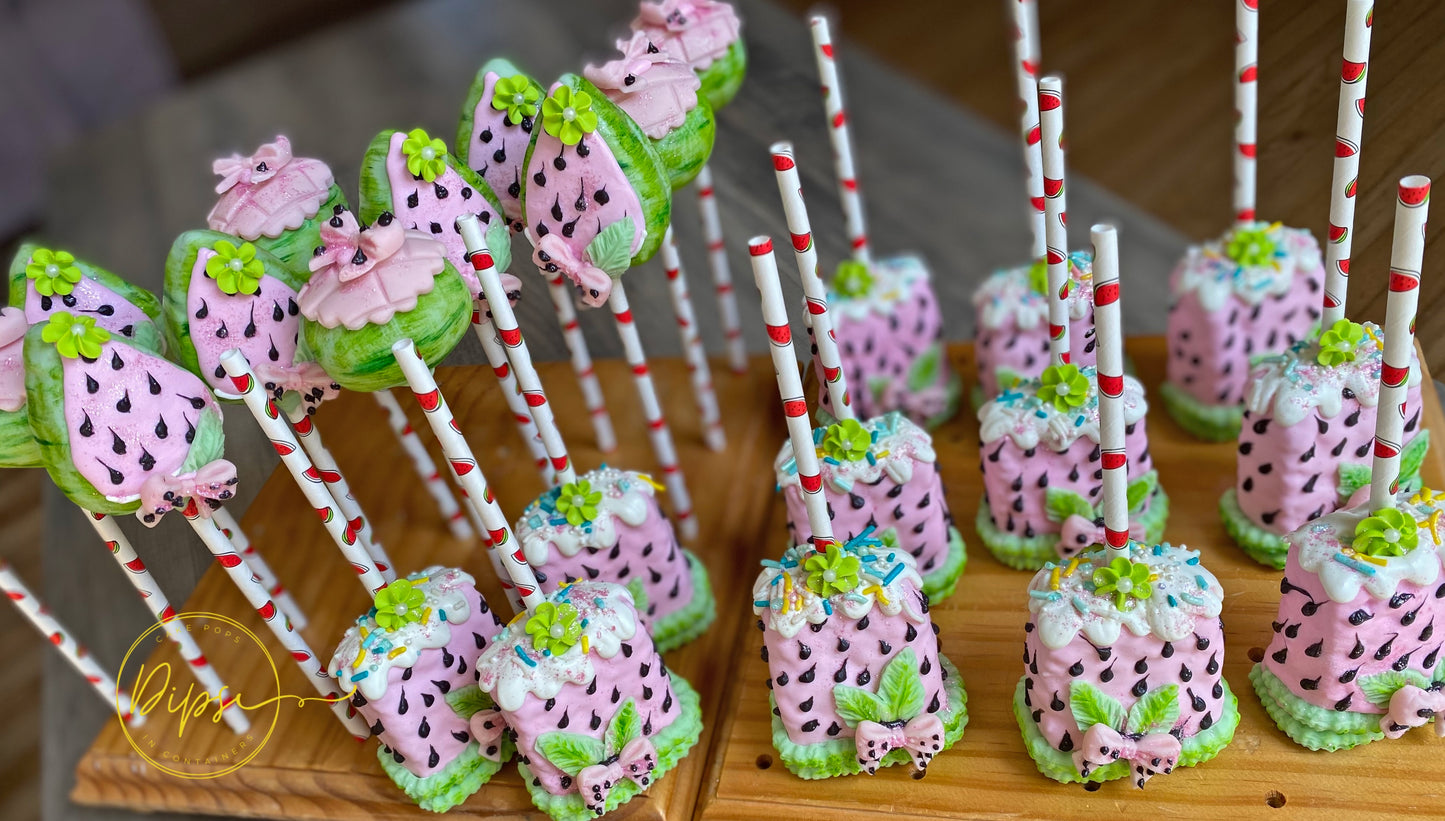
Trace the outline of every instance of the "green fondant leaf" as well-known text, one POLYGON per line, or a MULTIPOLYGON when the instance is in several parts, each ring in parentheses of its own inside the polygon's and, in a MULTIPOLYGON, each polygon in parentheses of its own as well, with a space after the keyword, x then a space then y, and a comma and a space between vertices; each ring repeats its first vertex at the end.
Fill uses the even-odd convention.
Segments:
POLYGON ((884 716, 886 720, 910 720, 921 712, 925 703, 925 694, 915 653, 912 648, 904 648, 886 665, 880 677, 878 695, 885 706, 884 716))
POLYGON ((868 377, 867 387, 875 401, 881 404, 887 392, 890 381, 887 377, 868 377))
POLYGON ((1358 490, 1370 484, 1372 470, 1370 464, 1348 463, 1341 463, 1339 470, 1338 492, 1341 498, 1348 498, 1358 490))
POLYGON ((1122 730, 1125 718, 1124 709, 1118 701, 1090 683, 1075 680, 1070 686, 1070 707, 1080 730, 1086 730, 1096 724, 1102 724, 1116 730, 1122 730))
POLYGON ((916 357, 910 366, 907 376, 907 386, 910 391, 921 391, 933 385, 937 382, 940 367, 941 355, 941 344, 935 343, 930 345, 916 357))
POLYGON ((461 718, 468 719, 475 713, 494 707, 494 702, 477 686, 473 685, 449 691, 444 697, 448 704, 461 718))
POLYGON ((1127 487, 1128 512, 1136 513, 1141 510, 1145 501, 1149 499, 1158 485, 1158 476, 1157 471, 1151 470, 1134 481, 1129 483, 1127 487))
POLYGON ((1421 429, 1417 435, 1402 451, 1399 471, 1400 483, 1401 488, 1412 492, 1419 489, 1420 479, 1420 472, 1429 444, 1429 431, 1421 429))
POLYGON ((512 254, 511 236, 509 230, 502 221, 498 220, 489 225, 485 233, 485 239, 495 267, 498 273, 507 272, 510 266, 512 254))
POLYGON ((1407 685, 1414 685, 1423 689, 1429 686, 1429 681, 1419 672, 1412 670, 1400 671, 1386 670, 1377 674, 1361 677, 1359 681, 1360 689, 1370 703, 1382 707, 1387 707, 1395 692, 1407 685))
POLYGON ((637 738, 641 735, 641 721, 632 699, 627 699, 610 721, 605 735, 606 741, 606 752, 608 756, 619 754, 626 744, 637 738))
POLYGON ((631 257, 631 247, 635 232, 634 226, 631 216, 606 226, 588 245, 586 252, 593 265, 602 270, 615 279, 621 276, 629 268, 631 257))
POLYGON ((209 407, 202 411, 196 423, 196 432, 181 469, 182 474, 192 472, 213 461, 224 457, 224 429, 221 414, 217 409, 209 407))
POLYGON ((1137 700, 1129 711, 1127 726, 1130 733, 1141 734, 1166 732, 1173 728, 1179 718, 1180 710, 1178 702, 1179 688, 1175 683, 1148 691, 1137 700))
POLYGON ((1433 682, 1445 682, 1445 658, 1441 658, 1436 667, 1433 673, 1433 682))
POLYGON ((633 578, 625 587, 632 596, 634 604, 634 609, 638 612, 646 612, 649 604, 648 598, 645 587, 641 579, 637 578, 633 578))
POLYGON ((535 747, 554 766, 571 776, 577 776, 583 768, 599 763, 607 756, 602 741, 583 735, 565 732, 551 732, 538 736, 535 747))
POLYGON ((862 721, 883 722, 886 709, 883 700, 873 693, 850 685, 837 684, 833 689, 836 710, 841 718, 851 727, 855 727, 862 721))
POLYGON ((1056 522, 1062 522, 1072 515, 1077 515, 1092 521, 1095 517, 1095 510, 1085 497, 1078 493, 1067 489, 1050 487, 1046 492, 1046 511, 1050 520, 1056 522))

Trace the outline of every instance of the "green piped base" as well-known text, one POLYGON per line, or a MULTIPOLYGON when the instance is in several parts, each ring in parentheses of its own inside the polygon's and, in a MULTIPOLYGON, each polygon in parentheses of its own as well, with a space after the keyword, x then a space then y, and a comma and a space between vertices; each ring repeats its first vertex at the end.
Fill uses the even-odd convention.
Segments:
MULTIPOLYGON (((672 686, 680 712, 675 720, 651 739, 657 754, 657 763, 653 773, 652 783, 656 783, 681 760, 696 743, 702 730, 700 702, 698 694, 685 679, 674 673, 671 676, 672 686)), ((518 770, 535 806, 557 821, 590 821, 598 816, 587 808, 581 795, 577 791, 555 796, 535 782, 528 766, 518 761, 518 770)), ((605 806, 605 812, 611 812, 644 790, 632 780, 624 779, 610 790, 605 806)))
POLYGON ((1260 564, 1279 570, 1285 567, 1289 543, 1283 538, 1259 527, 1239 507, 1236 489, 1231 488, 1222 495, 1219 502, 1219 513, 1227 532, 1244 553, 1260 564))
POLYGON ((1267 712, 1275 722, 1292 740, 1308 749, 1327 752, 1351 748, 1386 737, 1380 727, 1380 715, 1328 709, 1311 704, 1293 693, 1290 689, 1260 662, 1251 667, 1250 679, 1267 712))
MULTIPOLYGON (((976 529, 985 545, 996 559, 1010 568, 1021 570, 1038 570, 1051 561, 1058 561, 1060 557, 1056 549, 1058 534, 1052 533, 1029 537, 1021 537, 999 530, 994 524, 986 504, 981 500, 975 522, 976 529)), ((1170 510, 1170 500, 1161 485, 1151 500, 1147 511, 1136 518, 1145 526, 1145 540, 1151 544, 1157 543, 1162 539, 1170 510)))
MULTIPOLYGON (((498 760, 493 762, 482 756, 475 741, 469 744, 458 757, 445 767, 428 777, 419 777, 398 762, 379 745, 376 753, 382 769, 403 792, 423 809, 441 814, 460 804, 486 784, 513 755, 515 748, 507 735, 503 733, 498 760)), ((463 690, 453 692, 447 700, 465 719, 478 710, 491 707, 493 702, 476 687, 472 686, 463 690), (457 709, 462 704, 471 705, 474 709, 457 709), (461 696, 472 690, 470 699, 461 696)))
MULTIPOLYGON (((1024 703, 1025 683, 1022 677, 1016 688, 1013 701, 1013 711, 1029 753, 1041 774, 1062 783, 1104 782, 1125 777, 1130 774, 1128 761, 1119 761, 1091 770, 1087 777, 1081 776, 1073 761, 1072 753, 1061 752, 1046 740, 1032 719, 1029 707, 1024 703)), ((1224 711, 1218 720, 1208 729, 1181 740, 1182 750, 1176 766, 1181 767, 1198 765, 1212 759, 1232 741, 1240 719, 1237 697, 1222 678, 1224 711)))
POLYGON ((923 590, 928 595, 931 602, 937 603, 951 596, 955 592, 958 581, 965 569, 967 563, 966 546, 961 534, 956 527, 949 526, 949 547, 946 560, 943 566, 923 576, 923 590))
POLYGON ((1166 382, 1159 387, 1167 412, 1181 428, 1197 438, 1212 442, 1234 441, 1238 438, 1243 414, 1243 405, 1213 405, 1202 403, 1173 384, 1166 382))
MULTIPOLYGON (((857 774, 864 771, 859 764, 856 743, 853 738, 832 740, 806 745, 797 744, 790 740, 779 716, 773 712, 772 719, 773 743, 784 765, 798 777, 806 779, 820 779, 857 774)), ((948 750, 961 738, 967 723, 967 698, 962 677, 949 659, 940 653, 938 657, 941 667, 947 674, 944 684, 950 707, 938 713, 945 727, 945 739, 941 752, 948 750)), ((912 759, 906 750, 893 750, 882 759, 880 767, 909 763, 912 759)), ((769 694, 769 706, 774 709, 777 705, 769 694)))
POLYGON ((688 550, 683 549, 683 553, 689 565, 693 587, 693 597, 685 607, 655 621, 651 630, 654 643, 659 653, 666 652, 681 646, 701 636, 716 619, 716 606, 708 572, 701 560, 688 550))

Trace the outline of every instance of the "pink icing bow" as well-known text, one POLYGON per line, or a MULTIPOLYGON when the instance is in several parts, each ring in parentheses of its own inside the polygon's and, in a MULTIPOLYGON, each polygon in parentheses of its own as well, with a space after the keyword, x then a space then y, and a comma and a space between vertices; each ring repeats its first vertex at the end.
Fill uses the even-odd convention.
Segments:
POLYGON ((472 735, 479 745, 479 754, 491 761, 500 761, 501 739, 507 724, 498 709, 485 709, 473 714, 469 720, 469 727, 472 735))
POLYGON ((589 65, 584 68, 583 74, 586 79, 601 88, 618 90, 625 93, 632 90, 636 85, 635 80, 646 73, 657 62, 667 59, 661 52, 656 50, 645 32, 637 30, 628 41, 618 40, 617 47, 623 53, 621 57, 598 66, 589 65), (625 81, 628 76, 635 77, 633 86, 629 86, 625 81))
MULTIPOLYGON (((1105 527, 1092 520, 1075 514, 1067 517, 1062 524, 1060 538, 1055 547, 1060 558, 1070 558, 1089 546, 1097 544, 1105 544, 1105 527)), ((1129 523, 1129 535, 1133 540, 1142 541, 1147 537, 1144 525, 1136 520, 1129 523)))
POLYGON ((944 740, 944 725, 935 713, 924 713, 904 723, 892 722, 886 724, 865 720, 859 722, 854 738, 859 762, 870 775, 875 774, 883 758, 893 749, 905 749, 912 755, 915 768, 920 771, 925 771, 932 758, 941 750, 944 740))
POLYGON ((1134 784, 1142 789, 1146 782, 1156 774, 1172 772, 1182 749, 1180 740, 1170 733, 1148 733, 1137 739, 1124 736, 1106 724, 1094 724, 1085 733, 1079 749, 1072 754, 1075 766, 1085 778, 1095 769, 1122 760, 1132 763, 1134 784))
POLYGON ((712 0, 663 0, 659 3, 642 3, 639 9, 639 18, 646 24, 661 27, 673 32, 683 32, 700 17, 706 16, 718 4, 712 0))
POLYGON ((626 743, 616 761, 588 766, 581 770, 577 778, 580 793, 588 809, 601 816, 605 811, 606 800, 611 790, 627 777, 644 789, 649 785, 656 762, 655 748, 648 739, 640 737, 626 743))
POLYGON ((533 255, 534 263, 547 273, 561 273, 569 278, 578 288, 583 302, 592 307, 599 307, 606 303, 612 289, 612 279, 606 272, 575 255, 569 245, 560 237, 555 234, 547 234, 539 239, 533 255))
POLYGON ((389 258, 401 248, 406 238, 406 231, 394 217, 385 213, 369 228, 362 230, 350 211, 343 211, 324 224, 320 231, 323 248, 321 253, 313 256, 309 262, 309 269, 314 272, 335 264, 338 281, 342 283, 350 282, 368 273, 376 264, 389 258))
POLYGON ((319 364, 312 362, 298 363, 287 367, 268 362, 260 362, 254 368, 256 379, 278 399, 287 391, 296 391, 308 406, 317 406, 323 402, 336 397, 341 389, 319 364))
POLYGON ((194 472, 173 476, 153 474, 147 478, 140 489, 141 507, 138 512, 143 523, 152 528, 166 512, 182 508, 192 499, 200 501, 197 508, 202 516, 209 518, 211 511, 220 507, 222 501, 229 499, 234 495, 232 488, 238 483, 236 467, 230 462, 223 459, 210 462, 194 472))
POLYGON ((1380 727, 1388 738, 1397 739, 1404 735, 1409 729, 1423 725, 1434 718, 1437 737, 1445 737, 1445 693, 1438 689, 1423 689, 1415 685, 1407 684, 1396 691, 1390 699, 1387 713, 1380 720, 1380 727))
POLYGON ((214 190, 221 195, 238 184, 256 184, 269 180, 293 158, 289 140, 284 136, 278 136, 274 142, 261 145, 254 154, 248 157, 237 154, 213 161, 213 173, 223 177, 214 190))

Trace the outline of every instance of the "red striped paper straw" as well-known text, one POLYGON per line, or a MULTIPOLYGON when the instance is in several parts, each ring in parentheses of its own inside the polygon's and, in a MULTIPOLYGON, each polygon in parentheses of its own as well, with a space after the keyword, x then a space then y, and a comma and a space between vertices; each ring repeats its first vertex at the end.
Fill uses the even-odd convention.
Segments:
POLYGON ((330 701, 330 708, 350 733, 359 740, 366 740, 371 734, 368 723, 352 711, 345 695, 336 690, 331 679, 305 640, 273 601, 260 581, 256 579, 234 545, 210 518, 203 516, 192 498, 183 510, 183 515, 234 583, 319 694, 330 701))
POLYGON ((677 458, 673 440, 649 370, 639 334, 634 323, 623 281, 619 278, 614 283, 608 303, 614 317, 648 428, 650 442, 662 474, 663 482, 671 499, 673 516, 684 541, 691 541, 698 536, 698 525, 694 515, 691 499, 677 458))
POLYGON ((840 420, 857 418, 848 391, 847 377, 843 370, 828 303, 826 286, 819 275, 817 255, 792 144, 781 140, 770 147, 776 180, 782 200, 788 229, 796 263, 804 291, 806 310, 812 321, 811 328, 823 371, 822 377, 836 416, 840 420))
POLYGON ((495 375, 521 437, 525 441, 545 485, 550 487, 555 481, 555 473, 549 464, 547 450, 540 436, 537 425, 523 395, 518 388, 518 381, 509 362, 506 350, 499 338, 487 311, 485 302, 479 299, 474 301, 472 317, 473 330, 495 375))
POLYGON ((352 566, 366 590, 372 595, 387 585, 387 581, 338 511, 334 500, 288 424, 282 420, 280 412, 265 392, 256 390, 257 383, 248 361, 238 349, 232 349, 221 355, 220 362, 232 382, 236 394, 240 396, 274 447, 310 505, 315 509, 323 524, 346 559, 352 566))
POLYGON ((1258 20, 1258 0, 1236 0, 1235 91, 1236 122, 1235 129, 1236 149, 1234 153, 1234 191, 1233 196, 1236 222, 1240 224, 1250 223, 1256 219, 1256 167, 1258 20))
POLYGON ((699 202, 699 209, 704 239, 707 245, 708 257, 730 366, 734 373, 745 373, 749 363, 742 334, 736 297, 733 286, 710 166, 704 164, 695 180, 699 202))
POLYGON ((1123 338, 1119 300, 1119 271, 1117 230, 1112 224, 1100 224, 1092 227, 1091 232, 1094 250, 1093 279, 1097 349, 1097 371, 1105 539, 1111 551, 1127 552, 1129 543, 1129 507, 1127 497, 1127 460, 1125 438, 1125 410, 1123 406, 1123 338))
POLYGON ((1413 346, 1431 181, 1425 176, 1414 175, 1401 178, 1398 188, 1385 321, 1381 381, 1377 410, 1369 506, 1374 510, 1394 507, 1398 485, 1408 389, 1409 369, 1413 346))
POLYGON ((1022 106, 1020 118, 1026 177, 1026 189, 1030 205, 1031 259, 1043 259, 1046 251, 1043 162, 1040 144, 1041 138, 1037 73, 1041 60, 1037 0, 1007 0, 1013 14, 1014 42, 1014 66, 1019 96, 1022 106))
POLYGON ((441 514, 446 521, 454 537, 461 540, 470 540, 475 534, 447 482, 441 475, 430 454, 411 425, 400 405, 388 389, 372 393, 376 403, 386 411, 389 424, 402 448, 411 461, 415 470, 434 499, 441 514))
POLYGON ((809 20, 814 46, 814 55, 820 77, 829 129, 829 135, 835 158, 835 172, 839 182, 841 200, 854 259, 866 265, 871 263, 864 214, 856 178, 854 155, 845 112, 843 96, 835 61, 834 47, 827 18, 821 15, 814 15, 809 20))
POLYGON ((297 630, 304 630, 309 622, 303 612, 261 554, 255 548, 236 520, 225 507, 220 507, 210 513, 218 526, 240 553, 243 559, 267 590, 271 597, 297 630))
POLYGON ((791 335, 790 326, 770 236, 756 236, 748 242, 755 282, 761 295, 763 317, 770 341, 770 350, 795 461, 815 549, 823 551, 828 543, 835 542, 826 498, 822 491, 821 471, 791 335))
POLYGON ((1345 316, 1356 201, 1371 33, 1373 0, 1348 0, 1347 5, 1331 191, 1329 236, 1325 248, 1326 276, 1321 327, 1327 329, 1345 316))
POLYGON ((441 445, 444 454, 459 484, 465 489, 468 500, 487 530, 489 555, 509 598, 519 613, 523 607, 531 613, 545 600, 535 576, 500 507, 470 446, 461 432, 425 361, 420 357, 410 339, 401 339, 392 347, 393 353, 441 445))
POLYGON ((4 593, 27 620, 47 639, 75 670, 87 680, 102 699, 118 713, 126 723, 132 726, 141 726, 146 717, 134 713, 130 697, 74 637, 70 630, 64 627, 35 596, 6 562, 0 559, 0 592, 4 593))
POLYGON ((539 269, 539 273, 548 278, 550 296, 571 357, 573 368, 580 386, 584 402, 593 426, 598 449, 605 454, 616 450, 617 442, 611 419, 605 404, 605 398, 596 374, 585 337, 581 331, 572 295, 573 291, 560 272, 550 275, 539 269))
MULTIPOLYGON (((175 644, 180 655, 201 686, 213 700, 225 699, 228 703, 235 697, 225 695, 228 689, 182 623, 177 620, 175 611, 157 582, 151 575, 118 525, 110 516, 81 509, 86 516, 150 611, 163 628, 168 638, 175 644)), ((251 725, 242 710, 224 710, 223 715, 229 727, 236 733, 246 733, 251 725)))
POLYGON ((379 541, 375 539, 369 522, 350 488, 333 455, 325 445, 310 415, 299 406, 285 413, 302 446, 331 495, 337 509, 345 520, 345 526, 367 552, 387 583, 395 580, 397 576, 393 563, 379 541))
POLYGON ((461 217, 456 222, 474 270, 482 287, 485 300, 481 310, 490 310, 491 320, 499 334, 498 345, 503 346, 503 360, 510 362, 528 417, 533 420, 554 480, 548 482, 548 487, 576 482, 575 467, 567 451, 564 440, 512 308, 508 300, 485 239, 485 234, 476 216, 468 214, 461 217))
POLYGON ((687 286, 686 277, 674 240, 673 230, 670 224, 666 230, 660 252, 669 286, 669 292, 679 330, 680 340, 703 430, 705 443, 710 450, 720 453, 726 446, 726 440, 707 356, 697 329, 695 314, 687 286))
POLYGON ((1069 260, 1064 173, 1065 169, 1063 139, 1064 121, 1062 79, 1055 74, 1040 79, 1039 103, 1041 123, 1047 247, 1046 251, 1051 364, 1056 365, 1068 364, 1070 359, 1068 304, 1066 299, 1069 286, 1069 260))

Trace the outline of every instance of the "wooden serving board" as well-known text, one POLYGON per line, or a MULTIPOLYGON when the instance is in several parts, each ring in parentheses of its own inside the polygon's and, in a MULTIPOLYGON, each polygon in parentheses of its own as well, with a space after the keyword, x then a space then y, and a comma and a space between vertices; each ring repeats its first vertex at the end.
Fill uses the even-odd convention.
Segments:
MULTIPOLYGON (((923 780, 913 780, 911 768, 894 766, 877 774, 811 782, 796 778, 778 761, 773 747, 761 641, 745 602, 736 602, 733 616, 748 623, 740 635, 718 752, 702 785, 697 814, 704 819, 810 818, 1029 818, 1112 817, 1126 811, 1139 818, 1276 818, 1350 809, 1386 815, 1439 817, 1445 782, 1445 744, 1428 729, 1340 754, 1313 753, 1291 742, 1266 715, 1246 675, 1267 645, 1279 598, 1279 573, 1251 562, 1227 537, 1216 511, 1218 498, 1234 481, 1235 450, 1231 444, 1202 444, 1191 439, 1164 413, 1157 389, 1164 376, 1165 340, 1156 337, 1128 339, 1127 347, 1152 398, 1149 434, 1152 455, 1173 505, 1165 539, 1203 550, 1205 563, 1225 586, 1226 678, 1239 699, 1242 720, 1232 744, 1213 761, 1152 780, 1142 793, 1121 779, 1088 793, 1081 785, 1061 785, 1040 775, 1024 749, 1010 703, 1022 669, 1027 573, 1010 570, 992 558, 971 527, 981 494, 976 417, 966 411, 934 435, 951 509, 968 544, 969 563, 955 595, 930 611, 941 630, 944 652, 961 670, 968 694, 969 724, 959 744, 934 760, 923 780)), ((1445 430, 1445 417, 1427 373, 1424 424, 1438 438, 1445 430)), ((1437 443, 1423 467, 1425 485, 1445 488, 1445 460, 1437 443)), ((772 555, 782 551, 784 512, 778 503, 766 539, 772 555)), ((968 346, 954 346, 951 357, 969 385, 973 379, 968 346)))

